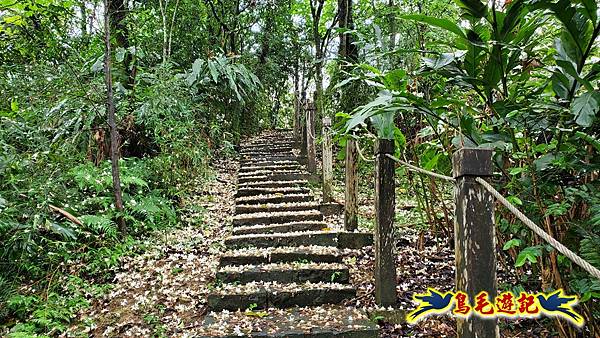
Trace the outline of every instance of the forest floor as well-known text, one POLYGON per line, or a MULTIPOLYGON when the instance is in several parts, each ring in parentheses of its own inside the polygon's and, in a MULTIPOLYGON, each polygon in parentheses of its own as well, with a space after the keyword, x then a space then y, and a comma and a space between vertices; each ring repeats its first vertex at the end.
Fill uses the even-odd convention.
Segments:
MULTIPOLYGON (((89 336, 120 337, 132 336, 187 337, 202 333, 202 323, 206 312, 206 297, 217 286, 214 279, 217 268, 219 255, 223 249, 223 239, 229 235, 233 211, 237 163, 231 160, 214 162, 215 178, 209 182, 198 182, 196 193, 184 203, 190 211, 184 215, 179 227, 159 232, 145 242, 146 250, 140 254, 123 258, 108 291, 99 297, 90 296, 91 306, 80 311, 75 324, 71 326, 65 337, 89 336)), ((432 287, 442 291, 449 291, 454 283, 454 264, 450 238, 439 238, 427 230, 418 231, 407 227, 397 227, 398 242, 397 271, 399 282, 397 286, 399 301, 398 308, 401 318, 395 323, 381 323, 381 337, 455 337, 455 321, 449 316, 432 317, 413 325, 403 323, 403 313, 413 309, 412 295, 432 287)), ((345 263, 350 266, 351 281, 358 289, 357 297, 344 305, 367 311, 374 318, 373 311, 377 309, 374 299, 373 270, 374 259, 372 247, 346 251, 345 263)), ((502 337, 553 337, 539 320, 502 323, 502 337)), ((240 328, 259 324, 262 318, 224 311, 221 315, 235 317, 240 328)), ((360 199, 362 217, 370 218, 371 196, 365 196, 360 199)), ((314 314, 322 316, 324 321, 330 320, 326 305, 312 310, 314 314)), ((340 215, 327 218, 333 228, 341 227, 343 221, 340 215)), ((267 319, 285 315, 285 310, 267 309, 267 319)))

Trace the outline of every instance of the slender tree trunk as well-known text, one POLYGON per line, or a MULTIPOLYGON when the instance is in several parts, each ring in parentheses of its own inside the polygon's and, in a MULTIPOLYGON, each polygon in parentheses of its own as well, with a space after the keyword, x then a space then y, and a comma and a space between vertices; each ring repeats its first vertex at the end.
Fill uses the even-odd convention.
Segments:
POLYGON ((161 13, 162 25, 163 38, 162 59, 162 63, 165 64, 167 60, 168 40, 167 17, 167 7, 169 3, 169 0, 166 0, 163 4, 163 0, 159 0, 159 5, 161 13))
POLYGON ((172 38, 174 27, 174 26, 176 19, 176 14, 178 9, 179 1, 180 0, 176 0, 176 1, 172 17, 169 31, 168 42, 167 54, 167 58, 170 58, 172 51, 172 38))
MULTIPOLYGON (((342 61, 339 69, 343 71, 340 75, 340 80, 342 80, 346 77, 343 72, 347 67, 346 63, 356 63, 358 60, 358 50, 354 43, 353 35, 341 32, 339 38, 339 56, 342 61)), ((338 0, 339 17, 338 24, 339 28, 345 30, 350 30, 354 29, 354 26, 352 14, 352 0, 338 0)), ((350 86, 343 89, 340 99, 340 106, 344 112, 349 113, 354 109, 358 99, 355 89, 356 84, 350 84, 350 86)))
POLYGON ((79 3, 79 8, 81 15, 80 28, 82 37, 86 37, 87 35, 87 17, 86 4, 85 0, 81 0, 79 3))
POLYGON ((316 0, 316 4, 311 0, 311 11, 312 21, 313 41, 315 48, 315 87, 316 91, 315 93, 316 117, 319 118, 323 116, 324 107, 323 98, 323 78, 322 71, 324 55, 323 46, 324 42, 319 31, 319 26, 322 14, 322 10, 324 5, 324 0, 316 0))
POLYGON ((118 225, 122 233, 127 233, 126 225, 122 214, 124 210, 122 198, 122 193, 120 184, 119 163, 119 152, 118 148, 119 136, 116 124, 115 107, 112 84, 111 65, 111 56, 110 25, 109 20, 111 11, 110 8, 110 0, 104 0, 105 10, 104 20, 105 38, 105 50, 104 65, 105 81, 107 92, 106 108, 110 133, 110 153, 114 193, 115 197, 115 206, 119 215, 117 218, 118 225))
POLYGON ((395 5, 393 0, 389 0, 388 5, 390 12, 388 15, 389 33, 389 47, 390 51, 395 49, 396 43, 396 37, 397 31, 395 13, 394 9, 395 5))
MULTIPOLYGON (((110 16, 109 21, 111 31, 116 43, 116 47, 121 47, 125 49, 129 49, 129 37, 127 25, 125 21, 127 16, 128 9, 126 0, 109 0, 108 3, 110 16)), ((127 79, 123 79, 122 82, 127 89, 131 89, 133 86, 133 82, 135 75, 131 73, 131 67, 132 57, 130 53, 126 53, 123 62, 124 74, 128 74, 127 79)))

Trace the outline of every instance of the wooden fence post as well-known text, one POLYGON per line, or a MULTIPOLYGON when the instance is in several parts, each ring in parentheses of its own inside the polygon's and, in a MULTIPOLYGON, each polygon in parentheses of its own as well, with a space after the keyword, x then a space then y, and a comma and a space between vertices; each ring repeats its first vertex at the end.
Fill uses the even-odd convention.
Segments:
POLYGON ((305 103, 300 105, 300 134, 301 138, 300 143, 300 157, 302 158, 306 158, 307 152, 307 113, 309 105, 309 104, 310 103, 306 102, 305 103))
POLYGON ((375 205, 376 223, 374 235, 375 251, 375 268, 374 272, 375 280, 375 299, 377 304, 381 306, 392 306, 396 304, 397 297, 396 290, 396 275, 394 225, 395 209, 395 162, 386 155, 394 155, 395 140, 377 139, 375 145, 375 158, 376 162, 375 183, 375 205))
POLYGON ((307 170, 312 174, 316 174, 316 160, 315 137, 316 139, 315 130, 315 116, 316 108, 314 102, 308 107, 307 114, 306 128, 307 130, 307 170))
POLYGON ((323 140, 322 145, 322 161, 323 183, 323 203, 331 203, 333 199, 332 195, 333 177, 333 156, 332 152, 331 129, 331 117, 324 117, 322 121, 322 136, 323 140))
POLYGON ((357 229, 358 225, 358 218, 357 213, 358 209, 357 204, 357 148, 355 138, 348 138, 346 145, 345 162, 345 192, 344 215, 344 229, 347 231, 353 231, 357 229))
MULTIPOLYGON (((453 153, 453 176, 457 180, 454 192, 455 204, 455 242, 456 290, 464 292, 468 295, 470 302, 474 303, 479 292, 485 291, 489 294, 488 302, 494 303, 497 292, 496 269, 496 243, 494 219, 494 197, 475 180, 476 177, 488 177, 492 175, 492 149, 464 148, 453 153)), ((457 337, 462 338, 487 337, 499 337, 497 319, 485 319, 473 315, 466 319, 457 317, 457 337)))
POLYGON ((301 105, 299 97, 297 92, 295 92, 294 99, 294 111, 293 132, 294 141, 297 145, 300 142, 301 138, 301 105))

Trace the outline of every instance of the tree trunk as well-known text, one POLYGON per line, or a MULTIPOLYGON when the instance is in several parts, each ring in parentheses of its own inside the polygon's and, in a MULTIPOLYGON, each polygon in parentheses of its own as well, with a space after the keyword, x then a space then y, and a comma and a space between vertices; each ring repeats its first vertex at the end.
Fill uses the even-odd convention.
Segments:
POLYGON ((126 225, 122 214, 124 210, 122 198, 122 193, 120 184, 119 163, 119 152, 118 147, 119 137, 116 124, 115 107, 112 84, 111 63, 111 54, 110 25, 109 21, 111 10, 111 0, 104 0, 105 10, 104 24, 105 32, 105 52, 104 63, 105 83, 107 90, 106 108, 110 133, 110 153, 114 193, 115 197, 115 205, 118 214, 117 221, 119 228, 123 234, 127 232, 126 225))
POLYGON ((324 5, 324 1, 317 0, 316 8, 312 0, 311 1, 311 11, 312 21, 313 41, 315 48, 315 88, 316 90, 314 99, 316 107, 316 117, 319 118, 323 116, 324 107, 323 98, 323 77, 322 73, 324 53, 322 46, 324 42, 319 31, 319 26, 322 14, 322 10, 324 5))
MULTIPOLYGON (((346 77, 344 74, 344 69, 349 67, 344 63, 356 63, 358 60, 358 50, 354 43, 353 35, 341 32, 339 38, 340 40, 338 53, 342 62, 340 66, 341 73, 340 76, 340 82, 346 77)), ((355 29, 352 16, 352 0, 338 0, 339 15, 338 24, 340 29, 349 30, 355 29)), ((359 98, 355 89, 356 84, 352 83, 347 87, 342 90, 342 94, 340 98, 340 106, 343 112, 350 114, 353 109, 354 109, 359 98)))
POLYGON ((396 37, 397 31, 395 13, 394 9, 395 5, 393 0, 389 0, 388 5, 388 6, 390 10, 390 14, 388 14, 389 34, 389 47, 390 51, 394 50, 396 45, 396 37))
MULTIPOLYGON (((114 37, 115 37, 116 45, 125 49, 129 48, 128 28, 125 21, 128 9, 125 0, 106 0, 108 3, 110 28, 114 37)), ((123 79, 122 82, 127 89, 132 89, 135 75, 131 73, 131 65, 132 57, 130 53, 126 53, 123 62, 124 74, 127 74, 127 79, 123 79)))
POLYGON ((81 37, 86 37, 87 35, 87 25, 86 2, 83 0, 79 1, 79 8, 81 15, 80 27, 81 33, 81 37))

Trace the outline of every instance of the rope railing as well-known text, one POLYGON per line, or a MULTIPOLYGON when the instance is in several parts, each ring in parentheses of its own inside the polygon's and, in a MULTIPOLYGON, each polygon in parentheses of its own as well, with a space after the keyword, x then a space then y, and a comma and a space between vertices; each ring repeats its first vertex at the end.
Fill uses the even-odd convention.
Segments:
POLYGON ((399 163, 405 166, 411 170, 417 172, 424 174, 447 181, 456 182, 456 181, 453 177, 447 176, 430 171, 417 167, 399 159, 389 154, 386 154, 386 156, 398 163, 399 163))
POLYGON ((367 158, 364 156, 360 146, 360 142, 356 142, 356 145, 357 151, 361 159, 366 162, 375 162, 375 159, 373 158, 367 158))
MULTIPOLYGON (((482 177, 476 177, 475 180, 485 188, 489 192, 512 213, 536 234, 552 246, 559 252, 568 258, 573 262, 592 275, 600 280, 600 270, 596 268, 588 262, 576 254, 553 237, 532 221, 512 204, 487 182, 482 177)), ((399 159, 387 153, 386 156, 394 161, 403 165, 413 171, 421 173, 433 177, 452 182, 456 182, 455 178, 430 171, 417 167, 399 159)), ((363 156, 359 148, 359 153, 361 157, 366 160, 363 156)))
POLYGON ((557 240, 551 236, 521 212, 486 181, 480 177, 476 177, 476 181, 480 184, 498 200, 502 204, 520 220, 535 233, 551 245, 558 251, 585 270, 593 276, 600 279, 600 270, 599 270, 573 252, 557 240))

